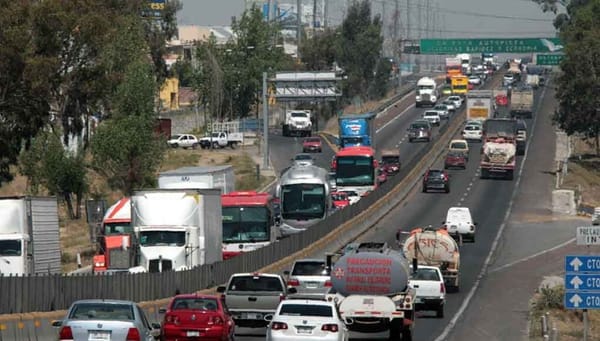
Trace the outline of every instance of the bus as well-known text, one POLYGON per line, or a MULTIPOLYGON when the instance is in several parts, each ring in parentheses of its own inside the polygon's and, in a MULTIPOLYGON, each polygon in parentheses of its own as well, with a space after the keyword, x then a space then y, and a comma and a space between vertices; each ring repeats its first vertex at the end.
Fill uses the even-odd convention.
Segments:
POLYGON ((455 75, 451 77, 451 86, 453 95, 458 95, 464 97, 465 97, 468 91, 468 77, 464 75, 455 75))
POLYGON ((376 159, 374 148, 363 146, 359 147, 350 147, 344 148, 338 151, 335 158, 336 181, 337 191, 349 191, 356 192, 359 196, 363 196, 377 188, 377 172, 379 168, 378 162, 376 159))
POLYGON ((239 191, 221 195, 223 237, 222 242, 222 249, 223 259, 228 259, 238 255, 244 252, 252 251, 270 244, 276 240, 276 231, 274 227, 274 216, 272 206, 272 198, 270 194, 262 192, 248 191, 239 191))

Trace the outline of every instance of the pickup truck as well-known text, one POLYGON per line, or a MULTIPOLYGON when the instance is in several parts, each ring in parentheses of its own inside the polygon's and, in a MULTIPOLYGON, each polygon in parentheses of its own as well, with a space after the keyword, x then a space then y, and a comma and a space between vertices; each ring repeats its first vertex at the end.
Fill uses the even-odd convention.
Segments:
POLYGON ((285 281, 282 276, 277 274, 255 273, 238 273, 231 276, 226 286, 218 286, 217 291, 222 294, 222 299, 231 313, 236 325, 240 327, 259 328, 268 326, 268 322, 263 318, 268 315, 274 315, 280 302, 285 299, 288 294, 297 292, 294 288, 288 289, 285 281))
POLYGON ((415 305, 415 309, 418 311, 426 310, 427 311, 436 311, 436 318, 443 318, 444 316, 445 296, 446 292, 443 275, 438 267, 432 266, 418 265, 416 271, 411 268, 411 273, 409 281, 409 285, 416 290, 415 305))
POLYGON ((229 147, 233 150, 237 144, 243 144, 243 133, 213 132, 211 135, 203 137, 198 141, 202 149, 213 148, 222 148, 229 147))

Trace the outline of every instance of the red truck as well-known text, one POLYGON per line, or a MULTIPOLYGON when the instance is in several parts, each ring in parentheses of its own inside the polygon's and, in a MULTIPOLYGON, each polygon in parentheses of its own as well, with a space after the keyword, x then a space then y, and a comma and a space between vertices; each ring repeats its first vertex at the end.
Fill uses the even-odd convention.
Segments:
POLYGON ((109 208, 105 213, 97 242, 98 246, 98 253, 93 257, 92 268, 93 273, 98 273, 105 272, 109 270, 125 270, 133 265, 133 251, 134 239, 133 228, 131 225, 131 209, 130 198, 126 197, 121 199, 109 208))

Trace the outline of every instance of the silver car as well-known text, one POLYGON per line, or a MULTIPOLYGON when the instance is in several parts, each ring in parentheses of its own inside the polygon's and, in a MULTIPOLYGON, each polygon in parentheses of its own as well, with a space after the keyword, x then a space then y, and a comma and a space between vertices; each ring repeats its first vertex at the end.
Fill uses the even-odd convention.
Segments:
POLYGON ((311 298, 322 299, 331 287, 330 276, 330 271, 324 259, 304 259, 295 261, 290 272, 284 272, 288 277, 287 284, 289 288, 295 288, 296 294, 306 298, 311 298))
POLYGON ((150 341, 157 340, 160 336, 160 324, 156 323, 150 323, 142 309, 136 303, 129 301, 92 299, 75 301, 69 309, 66 316, 63 320, 55 321, 51 324, 55 327, 60 328, 59 333, 59 340, 87 340, 133 340, 150 341))
POLYGON ((300 154, 296 154, 296 155, 292 160, 294 166, 299 165, 313 165, 314 163, 314 159, 311 154, 305 153, 298 153, 300 154))

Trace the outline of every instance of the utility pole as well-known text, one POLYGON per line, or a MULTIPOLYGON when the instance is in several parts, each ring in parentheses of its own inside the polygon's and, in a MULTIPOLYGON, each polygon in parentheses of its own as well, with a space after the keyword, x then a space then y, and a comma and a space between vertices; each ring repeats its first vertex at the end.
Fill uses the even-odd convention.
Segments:
POLYGON ((323 27, 326 28, 328 27, 328 5, 329 1, 327 0, 323 0, 324 4, 323 24, 323 27))
POLYGON ((296 4, 297 18, 297 43, 296 41, 297 47, 297 57, 299 61, 301 57, 300 52, 300 48, 302 37, 302 32, 303 30, 302 25, 301 4, 301 0, 297 0, 296 4))
POLYGON ((316 26, 317 8, 317 0, 313 0, 313 20, 312 18, 313 24, 313 37, 315 34, 316 30, 316 26))
MULTIPOLYGON (((422 37, 422 19, 421 21, 422 13, 422 6, 419 2, 417 5, 417 38, 419 41, 422 37)), ((421 55, 417 55, 417 63, 419 67, 419 72, 421 72, 421 63, 422 59, 421 55)))
POLYGON ((264 140, 263 147, 263 169, 269 169, 269 147, 268 142, 269 144, 268 133, 268 96, 267 91, 268 93, 267 82, 267 72, 263 72, 262 96, 263 112, 263 142, 264 140))
POLYGON ((393 41, 392 45, 394 58, 397 65, 398 70, 396 86, 399 89, 401 85, 401 72, 400 65, 401 67, 400 54, 400 43, 398 38, 399 36, 399 0, 395 0, 395 6, 393 20, 393 27, 394 25, 393 34, 393 41))
MULTIPOLYGON (((431 8, 431 0, 426 0, 426 26, 425 37, 427 38, 431 38, 430 34, 431 34, 430 26, 431 8)), ((427 54, 426 58, 426 62, 428 70, 430 70, 431 66, 431 56, 427 54)))
MULTIPOLYGON (((410 0, 406 0, 407 4, 407 8, 406 15, 407 20, 406 23, 407 23, 406 30, 406 36, 405 41, 406 41, 410 42, 412 37, 411 34, 411 19, 410 21, 411 15, 411 11, 410 0)), ((409 68, 409 72, 412 72, 412 62, 413 58, 412 54, 408 54, 407 63, 408 61, 409 68)))

